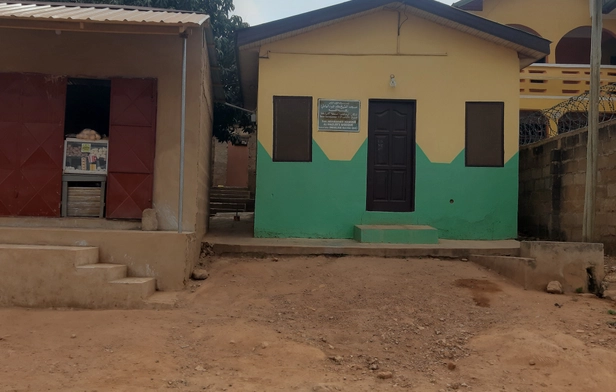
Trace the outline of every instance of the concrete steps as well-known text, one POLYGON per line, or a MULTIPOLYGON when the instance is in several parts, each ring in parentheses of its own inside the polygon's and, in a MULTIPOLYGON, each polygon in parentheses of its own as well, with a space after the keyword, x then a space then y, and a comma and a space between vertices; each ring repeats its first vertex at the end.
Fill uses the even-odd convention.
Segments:
POLYGON ((96 264, 81 265, 77 267, 77 274, 93 278, 99 278, 104 281, 107 282, 115 280, 120 279, 127 276, 127 265, 111 264, 107 264, 100 263, 96 264))
POLYGON ((438 244, 439 240, 438 235, 438 230, 429 226, 409 225, 356 225, 354 229, 354 239, 359 242, 364 243, 377 243, 400 244, 438 244))
POLYGON ((144 302, 156 292, 156 279, 148 277, 127 277, 128 269, 126 265, 98 263, 99 249, 94 247, 41 246, 33 245, 0 245, 0 306, 53 307, 112 308, 140 308, 152 305, 144 302))

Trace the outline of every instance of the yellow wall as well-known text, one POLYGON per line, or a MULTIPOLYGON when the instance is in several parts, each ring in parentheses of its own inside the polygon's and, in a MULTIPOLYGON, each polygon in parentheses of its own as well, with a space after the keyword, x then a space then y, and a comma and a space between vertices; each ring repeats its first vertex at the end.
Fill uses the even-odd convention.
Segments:
MULTIPOLYGON (((44 31, 9 29, 0 29, 0 72, 29 72, 78 77, 108 78, 113 77, 158 78, 157 130, 153 203, 158 213, 160 230, 177 230, 177 224, 180 127, 181 62, 182 42, 178 36, 113 34, 65 32, 58 35, 53 31, 44 31)), ((212 106, 209 67, 204 51, 203 33, 201 29, 195 29, 188 39, 187 78, 190 82, 187 86, 186 158, 183 229, 190 231, 205 232, 207 213, 207 184, 209 177, 209 160, 201 158, 208 153, 211 136, 212 106)))
POLYGON ((375 13, 262 46, 259 64, 259 90, 258 101, 259 123, 258 139, 271 156, 273 143, 273 95, 313 96, 313 137, 330 160, 350 160, 367 138, 368 99, 417 99, 417 143, 432 162, 449 163, 465 148, 465 101, 505 101, 505 162, 518 152, 519 62, 516 52, 464 33, 444 27, 411 15, 402 25, 398 51, 397 25, 398 13, 390 10, 375 13), (318 98, 331 99, 361 99, 360 130, 359 134, 327 132, 317 132, 317 102, 318 98), (391 73, 395 75, 398 87, 390 88, 389 82, 391 73))
MULTIPOLYGON (((591 26, 589 0, 484 0, 484 10, 479 12, 472 12, 478 15, 505 24, 520 24, 531 28, 544 38, 552 41, 551 53, 548 57, 548 63, 554 63, 556 46, 563 36, 575 28, 585 26, 591 26)), ((603 28, 616 34, 616 19, 603 18, 603 28)))

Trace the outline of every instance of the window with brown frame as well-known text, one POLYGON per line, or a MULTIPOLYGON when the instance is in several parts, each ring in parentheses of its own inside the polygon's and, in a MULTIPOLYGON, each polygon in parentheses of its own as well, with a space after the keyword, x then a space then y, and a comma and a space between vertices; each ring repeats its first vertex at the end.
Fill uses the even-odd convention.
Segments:
POLYGON ((471 167, 504 167, 504 102, 466 102, 466 166, 471 167))
POLYGON ((312 97, 279 96, 275 96, 273 103, 274 110, 273 143, 273 160, 277 162, 312 162, 312 97))

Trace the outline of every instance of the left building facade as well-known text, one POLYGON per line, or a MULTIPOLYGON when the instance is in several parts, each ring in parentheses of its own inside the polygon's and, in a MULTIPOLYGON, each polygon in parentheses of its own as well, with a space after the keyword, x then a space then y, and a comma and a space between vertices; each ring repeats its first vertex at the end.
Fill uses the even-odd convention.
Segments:
MULTIPOLYGON (((24 243, 50 245, 86 244, 100 247, 104 261, 127 263, 134 274, 157 277, 159 289, 180 289, 198 253, 199 238, 207 231, 210 153, 212 136, 213 102, 224 98, 217 68, 212 34, 208 16, 191 12, 107 5, 83 5, 56 3, 9 2, 0 2, 0 140, 0 216, 14 221, 24 218, 20 228, 0 232, 0 243, 24 243), (44 219, 32 220, 32 217, 93 216, 110 219, 141 220, 143 210, 155 209, 158 219, 157 237, 134 237, 130 244, 117 245, 107 229, 98 236, 78 230, 44 235, 35 230, 48 225, 44 219), (80 209, 70 203, 72 184, 80 189, 97 188, 101 209, 80 209), (185 234, 196 238, 182 238, 175 254, 162 257, 156 250, 165 234, 172 236, 181 226, 185 234), (180 192, 179 170, 181 157, 182 77, 189 81, 185 86, 185 113, 184 186, 180 192), (178 217, 179 194, 183 194, 183 215, 178 217), (23 236, 18 231, 32 229, 23 236)), ((120 242, 126 233, 119 230, 115 234, 120 242)), ((132 236, 148 234, 133 230, 132 236)))

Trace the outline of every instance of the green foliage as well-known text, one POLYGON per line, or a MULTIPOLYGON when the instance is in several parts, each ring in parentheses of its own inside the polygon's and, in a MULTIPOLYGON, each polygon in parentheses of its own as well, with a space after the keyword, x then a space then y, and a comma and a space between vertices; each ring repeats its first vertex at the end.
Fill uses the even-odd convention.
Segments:
MULTIPOLYGON (((215 37, 218 61, 222 72, 226 101, 240 107, 242 103, 235 51, 235 31, 241 28, 248 27, 248 24, 243 22, 242 18, 236 15, 230 16, 230 12, 234 11, 233 0, 87 0, 83 1, 75 0, 66 0, 75 3, 96 3, 181 10, 198 12, 209 15, 212 29, 215 37)), ((241 129, 245 132, 252 133, 255 129, 248 113, 217 103, 214 107, 214 135, 220 142, 235 141, 234 129, 241 129)))

